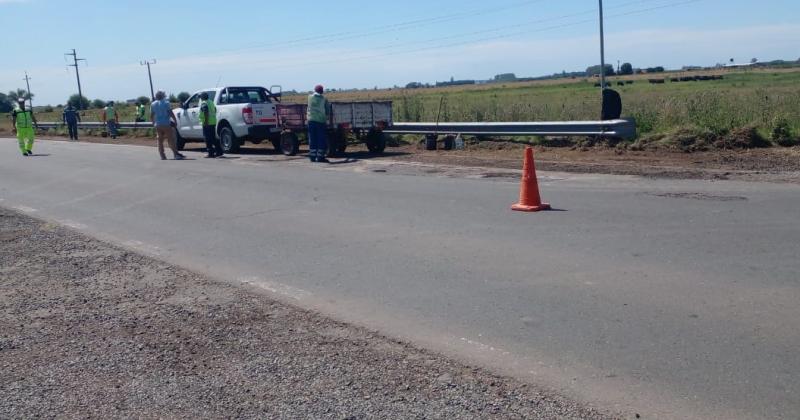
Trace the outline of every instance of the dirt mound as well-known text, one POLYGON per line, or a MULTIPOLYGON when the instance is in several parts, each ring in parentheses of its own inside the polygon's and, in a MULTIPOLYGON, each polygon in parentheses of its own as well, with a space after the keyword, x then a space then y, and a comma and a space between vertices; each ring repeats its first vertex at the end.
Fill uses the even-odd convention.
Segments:
POLYGON ((732 150, 762 148, 773 147, 772 143, 761 135, 755 127, 749 126, 735 129, 723 135, 719 135, 709 130, 695 127, 682 127, 666 133, 644 136, 631 145, 630 149, 638 151, 649 150, 660 150, 681 151, 689 153, 717 150, 732 150))
POLYGON ((773 144, 760 135, 755 127, 750 126, 732 130, 728 134, 721 136, 714 142, 714 146, 719 149, 748 149, 772 147, 773 144))

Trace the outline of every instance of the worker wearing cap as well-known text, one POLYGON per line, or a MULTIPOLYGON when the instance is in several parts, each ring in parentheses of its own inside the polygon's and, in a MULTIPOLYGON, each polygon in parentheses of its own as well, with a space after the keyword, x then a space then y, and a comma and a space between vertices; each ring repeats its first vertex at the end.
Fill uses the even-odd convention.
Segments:
POLYGON ((80 121, 80 115, 78 111, 69 103, 63 111, 62 117, 64 124, 67 126, 70 139, 73 140, 78 140, 78 124, 80 121))
POLYGON ((199 116, 206 145, 207 153, 207 158, 223 157, 223 152, 219 139, 216 135, 217 115, 217 111, 213 100, 210 100, 207 92, 203 92, 199 95, 201 100, 200 107, 200 112, 199 116))
POLYGON ((105 108, 101 111, 101 119, 107 126, 108 134, 112 139, 116 139, 117 135, 117 125, 119 122, 119 117, 117 112, 114 106, 114 102, 110 101, 105 108))
POLYGON ((156 131, 158 151, 162 160, 167 160, 164 149, 164 141, 166 140, 173 154, 175 160, 182 160, 186 157, 178 152, 176 144, 176 135, 177 119, 172 111, 170 102, 166 99, 166 95, 164 91, 159 90, 155 95, 155 100, 151 102, 151 121, 156 131))
POLYGON ((309 159, 313 162, 329 163, 325 157, 327 149, 327 126, 328 118, 330 114, 328 100, 323 96, 324 90, 323 85, 317 85, 314 90, 314 93, 309 96, 307 116, 308 126, 309 150, 309 159))
POLYGON ((20 98, 15 108, 12 112, 12 131, 16 132, 17 137, 20 150, 24 156, 29 156, 33 155, 32 150, 35 135, 34 128, 36 121, 32 111, 26 110, 24 98, 20 98))

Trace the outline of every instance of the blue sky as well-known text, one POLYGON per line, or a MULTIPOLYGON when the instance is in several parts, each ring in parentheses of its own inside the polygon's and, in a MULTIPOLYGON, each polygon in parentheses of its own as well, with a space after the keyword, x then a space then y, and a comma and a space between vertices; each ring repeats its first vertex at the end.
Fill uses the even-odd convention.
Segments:
MULTIPOLYGON (((24 71, 29 71, 36 104, 58 104, 77 91, 74 72, 67 70, 63 54, 74 47, 89 63, 80 70, 84 94, 91 99, 123 99, 150 94, 146 71, 139 60, 157 58, 153 71, 155 86, 169 92, 194 91, 208 86, 242 84, 281 85, 286 89, 309 90, 316 82, 334 88, 404 85, 412 81, 432 82, 451 78, 487 79, 498 73, 513 72, 522 77, 583 69, 599 62, 595 0, 461 0, 384 2, 359 0, 317 1, 246 1, 0 0, 0 26, 6 29, 3 64, 0 68, 0 92, 24 86, 24 71)), ((698 65, 711 65, 734 57, 739 61, 800 58, 800 3, 796 0, 605 0, 608 62, 629 61, 636 67, 698 65)))

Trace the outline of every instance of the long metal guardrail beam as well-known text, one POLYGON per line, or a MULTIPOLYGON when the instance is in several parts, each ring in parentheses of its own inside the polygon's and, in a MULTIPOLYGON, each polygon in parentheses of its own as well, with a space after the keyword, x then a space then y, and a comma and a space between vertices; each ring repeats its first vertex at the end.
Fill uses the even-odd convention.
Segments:
POLYGON ((541 135, 546 136, 591 136, 614 137, 633 140, 636 136, 636 126, 633 120, 620 120, 595 121, 543 122, 515 122, 495 123, 491 122, 469 123, 446 122, 442 123, 396 123, 383 131, 390 134, 451 134, 474 135, 523 136, 541 135))
MULTIPOLYGON (((626 119, 618 120, 594 121, 544 122, 477 122, 459 123, 455 122, 435 123, 395 123, 383 131, 389 134, 443 134, 514 136, 589 136, 616 137, 626 139, 634 139, 636 135, 636 128, 635 121, 626 119)), ((118 124, 119 128, 133 129, 137 128, 144 129, 153 127, 150 123, 123 122, 118 124)), ((106 124, 99 122, 85 122, 79 124, 79 128, 86 129, 104 129, 106 124)), ((39 128, 46 129, 61 127, 64 123, 43 122, 38 124, 39 128)))
MULTIPOLYGON (((118 124, 118 128, 132 129, 136 128, 143 129, 152 128, 152 123, 146 122, 137 123, 133 122, 122 122, 118 124)), ((77 125, 81 129, 104 129, 107 124, 100 122, 82 122, 77 125)), ((50 129, 62 127, 66 125, 61 122, 40 122, 36 125, 41 129, 50 129)))

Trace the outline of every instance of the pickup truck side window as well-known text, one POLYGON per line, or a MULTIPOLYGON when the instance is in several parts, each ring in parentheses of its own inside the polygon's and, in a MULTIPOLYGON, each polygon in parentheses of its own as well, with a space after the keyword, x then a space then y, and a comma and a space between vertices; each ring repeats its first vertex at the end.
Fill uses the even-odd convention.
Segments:
POLYGON ((215 100, 216 96, 216 91, 207 91, 204 93, 207 93, 210 100, 213 101, 215 100))
POLYGON ((188 108, 195 108, 199 107, 199 94, 195 94, 188 100, 187 101, 188 108))

